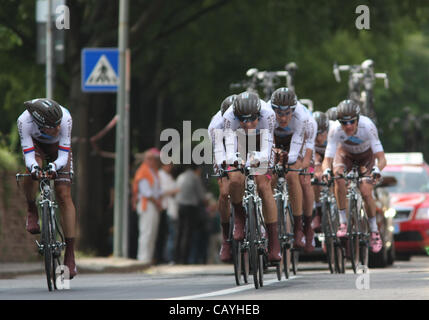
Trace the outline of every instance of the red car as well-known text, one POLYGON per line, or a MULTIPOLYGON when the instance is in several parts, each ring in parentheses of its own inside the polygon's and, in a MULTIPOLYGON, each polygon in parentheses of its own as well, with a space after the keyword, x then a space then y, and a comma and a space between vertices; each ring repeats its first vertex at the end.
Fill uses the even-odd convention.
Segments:
POLYGON ((429 253, 429 165, 424 161, 422 153, 386 153, 387 165, 382 172, 383 176, 393 176, 397 179, 397 184, 388 188, 391 196, 391 207, 396 210, 391 212, 394 217, 394 243, 397 256, 402 258, 409 259, 412 254, 429 253))

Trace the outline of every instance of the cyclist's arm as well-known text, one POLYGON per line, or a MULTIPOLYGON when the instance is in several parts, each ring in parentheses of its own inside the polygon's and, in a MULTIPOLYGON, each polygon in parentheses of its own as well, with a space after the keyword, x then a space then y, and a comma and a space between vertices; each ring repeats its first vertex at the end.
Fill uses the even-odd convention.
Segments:
POLYGON ((326 157, 325 155, 325 157, 322 164, 322 172, 325 172, 326 169, 332 169, 333 159, 334 158, 326 157))
POLYGON ((377 129, 375 125, 372 121, 369 121, 368 124, 368 133, 369 137, 368 137, 371 143, 371 148, 373 153, 376 154, 382 152, 383 152, 384 155, 384 150, 381 142, 379 138, 377 129))
POLYGON ((274 137, 275 119, 275 115, 274 111, 270 110, 269 111, 265 119, 265 123, 263 125, 264 129, 261 129, 261 134, 262 138, 261 143, 261 157, 260 161, 263 162, 269 162, 270 159, 272 154, 273 143, 274 137))
POLYGON ((20 117, 17 121, 18 130, 20 138, 22 150, 23 152, 25 164, 29 171, 31 171, 33 167, 38 165, 38 164, 35 157, 35 149, 32 137, 31 136, 31 126, 27 125, 25 125, 25 123, 20 117))
POLYGON ((302 123, 303 122, 298 121, 291 140, 290 148, 288 158, 288 164, 290 165, 295 164, 298 158, 301 149, 304 143, 305 129, 306 122, 302 123))
POLYGON ((237 146, 235 142, 235 138, 236 136, 234 127, 232 121, 226 118, 224 118, 224 124, 225 146, 226 155, 225 153, 225 159, 228 164, 233 164, 235 160, 236 161, 237 157, 236 156, 237 146))
POLYGON ((214 157, 215 163, 219 165, 224 161, 226 160, 226 154, 225 147, 223 141, 224 133, 223 129, 213 129, 212 132, 213 133, 212 138, 214 157))
POLYGON ((381 171, 383 170, 387 163, 387 160, 386 160, 384 151, 382 151, 375 154, 376 161, 376 165, 380 170, 381 171))
POLYGON ((62 169, 67 163, 71 146, 72 119, 69 113, 65 113, 63 116, 63 119, 61 123, 59 143, 58 151, 58 155, 57 159, 53 162, 55 165, 57 171, 62 169))

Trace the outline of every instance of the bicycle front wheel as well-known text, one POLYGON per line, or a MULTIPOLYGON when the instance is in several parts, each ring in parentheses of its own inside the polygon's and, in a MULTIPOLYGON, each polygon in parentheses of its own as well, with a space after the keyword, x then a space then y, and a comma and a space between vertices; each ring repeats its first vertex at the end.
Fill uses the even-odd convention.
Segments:
POLYGON ((360 239, 360 261, 362 265, 365 269, 365 272, 368 266, 369 248, 368 250, 369 244, 369 223, 366 212, 361 200, 358 206, 359 223, 360 239))
POLYGON ((325 237, 325 241, 327 260, 330 273, 333 274, 335 271, 335 256, 334 235, 334 231, 331 219, 331 213, 329 207, 326 202, 322 202, 322 226, 325 237))
POLYGON ((55 262, 53 258, 52 249, 51 245, 52 241, 53 228, 51 218, 49 204, 45 202, 42 207, 42 239, 43 251, 45 266, 45 270, 48 288, 49 292, 53 290, 55 285, 55 268, 55 262))
POLYGON ((249 226, 249 257, 251 272, 253 276, 254 285, 257 290, 259 287, 258 270, 259 272, 259 256, 257 240, 257 225, 256 208, 253 199, 249 199, 247 206, 247 210, 249 226))
POLYGON ((233 239, 232 240, 232 253, 234 268, 234 272, 236 284, 239 285, 241 284, 242 263, 241 247, 240 242, 233 239))
POLYGON ((356 275, 358 269, 360 256, 360 247, 359 226, 357 214, 357 205, 356 200, 352 199, 349 202, 349 213, 350 211, 348 222, 349 245, 350 249, 350 256, 351 260, 352 268, 356 275))

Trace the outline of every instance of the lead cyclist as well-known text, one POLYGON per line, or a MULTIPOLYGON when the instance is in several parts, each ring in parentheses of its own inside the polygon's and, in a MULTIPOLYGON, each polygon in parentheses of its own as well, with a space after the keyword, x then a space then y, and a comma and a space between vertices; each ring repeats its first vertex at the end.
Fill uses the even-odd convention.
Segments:
POLYGON ((41 169, 44 158, 48 161, 49 170, 48 174, 49 178, 54 179, 55 194, 61 213, 61 217, 63 222, 66 246, 64 258, 64 264, 68 267, 71 280, 77 273, 74 254, 76 220, 76 213, 71 194, 71 178, 67 176, 61 176, 56 173, 73 171, 72 162, 71 138, 72 118, 68 110, 53 100, 44 98, 23 102, 26 110, 16 119, 26 168, 31 173, 31 177, 24 177, 24 191, 27 203, 27 211, 26 230, 32 234, 40 233, 39 217, 36 202, 37 181, 41 176, 41 169))
MULTIPOLYGON (((219 173, 219 169, 222 165, 222 159, 219 161, 215 160, 225 156, 225 149, 223 136, 224 122, 223 115, 226 111, 233 103, 236 95, 231 95, 224 99, 224 100, 221 104, 221 108, 212 118, 208 128, 209 133, 209 137, 211 141, 214 158, 214 165, 213 165, 215 173, 219 173)), ((231 262, 231 244, 228 242, 230 225, 230 214, 229 191, 229 180, 225 177, 219 177, 217 181, 218 183, 219 191, 218 208, 220 215, 223 242, 220 251, 220 260, 223 262, 231 262)))

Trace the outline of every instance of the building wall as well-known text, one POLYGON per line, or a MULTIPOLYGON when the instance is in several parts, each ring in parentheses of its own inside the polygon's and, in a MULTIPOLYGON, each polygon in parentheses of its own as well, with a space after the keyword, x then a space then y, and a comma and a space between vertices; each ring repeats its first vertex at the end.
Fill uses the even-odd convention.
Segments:
POLYGON ((26 207, 25 198, 23 192, 23 180, 18 187, 15 177, 15 172, 8 172, 0 171, 0 262, 20 262, 35 261, 39 259, 35 242, 36 239, 40 242, 40 235, 32 235, 25 231, 26 213, 26 207))

